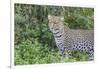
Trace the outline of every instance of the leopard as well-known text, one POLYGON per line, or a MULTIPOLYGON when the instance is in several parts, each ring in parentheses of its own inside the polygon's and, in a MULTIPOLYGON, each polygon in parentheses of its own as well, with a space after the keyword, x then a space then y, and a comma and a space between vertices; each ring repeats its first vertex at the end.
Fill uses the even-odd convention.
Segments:
POLYGON ((48 25, 50 30, 53 34, 55 41, 56 45, 58 48, 60 52, 62 57, 64 58, 66 54, 67 59, 68 58, 70 58, 70 53, 73 51, 79 51, 81 53, 82 52, 86 52, 87 53, 89 57, 88 60, 93 60, 94 58, 94 30, 90 30, 78 29, 71 29, 67 26, 64 25, 64 21, 65 23, 64 18, 65 17, 61 16, 48 15, 48 25))

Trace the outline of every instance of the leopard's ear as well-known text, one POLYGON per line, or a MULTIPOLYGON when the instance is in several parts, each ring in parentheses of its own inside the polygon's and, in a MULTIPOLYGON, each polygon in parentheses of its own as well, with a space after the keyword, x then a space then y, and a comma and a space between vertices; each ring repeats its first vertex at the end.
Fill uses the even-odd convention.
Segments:
POLYGON ((61 21, 64 21, 64 17, 62 16, 60 17, 61 21))
POLYGON ((49 21, 52 17, 51 15, 48 15, 48 16, 49 21))

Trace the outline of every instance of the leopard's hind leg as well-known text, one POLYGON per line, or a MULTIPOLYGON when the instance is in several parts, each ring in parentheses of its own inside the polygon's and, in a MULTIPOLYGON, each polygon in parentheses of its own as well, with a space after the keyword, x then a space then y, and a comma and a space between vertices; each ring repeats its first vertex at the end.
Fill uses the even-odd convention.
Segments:
POLYGON ((91 49, 88 54, 89 54, 89 61, 94 60, 94 51, 95 50, 91 49))

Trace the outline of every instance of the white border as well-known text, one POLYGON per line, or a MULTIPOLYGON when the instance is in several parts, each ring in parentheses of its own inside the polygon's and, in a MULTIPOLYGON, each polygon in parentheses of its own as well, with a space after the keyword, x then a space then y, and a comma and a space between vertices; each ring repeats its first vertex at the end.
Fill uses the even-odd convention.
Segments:
POLYGON ((91 8, 95 7, 95 0, 14 0, 15 3, 20 3, 29 4, 33 4, 46 5, 54 5, 63 6, 61 5, 66 6, 79 7, 91 7, 91 8))
POLYGON ((10 59, 10 1, 8 0, 3 0, 1 1, 0 2, 0 56, 1 54, 0 59, 0 69, 8 69, 10 65, 10 61, 9 63, 10 59), (5 3, 5 1, 6 1, 6 2, 5 3))
POLYGON ((11 0, 11 68, 14 69, 57 69, 55 68, 60 69, 66 69, 66 68, 70 69, 74 69, 79 68, 80 69, 80 67, 85 67, 83 66, 91 68, 89 67, 91 67, 95 68, 92 66, 96 65, 92 62, 80 62, 76 63, 78 62, 70 63, 66 63, 60 64, 62 63, 58 64, 60 63, 54 64, 42 64, 28 65, 20 65, 14 66, 14 3, 29 4, 45 5, 51 5, 64 6, 79 7, 84 7, 95 8, 95 1, 93 0, 11 0))
POLYGON ((11 48, 10 52, 11 54, 11 58, 10 63, 11 61, 10 65, 11 69, 14 69, 14 3, 16 3, 12 0, 11 1, 11 8, 10 6, 11 10, 11 13, 10 11, 11 17, 10 16, 11 20, 11 22, 10 26, 11 24, 10 31, 11 29, 10 34, 11 32, 10 36, 11 40, 10 38, 11 44, 11 48))

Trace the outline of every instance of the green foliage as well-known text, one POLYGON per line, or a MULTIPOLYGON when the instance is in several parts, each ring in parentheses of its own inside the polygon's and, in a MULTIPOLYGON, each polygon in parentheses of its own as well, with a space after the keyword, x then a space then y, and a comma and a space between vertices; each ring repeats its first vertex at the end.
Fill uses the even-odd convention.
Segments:
POLYGON ((60 54, 55 51, 57 50, 52 49, 50 52, 50 49, 47 45, 43 46, 43 44, 39 43, 37 39, 36 38, 33 44, 30 40, 26 40, 25 42, 21 42, 23 43, 18 45, 19 46, 15 45, 15 55, 16 53, 15 58, 15 64, 35 64, 48 63, 52 63, 53 62, 54 63, 59 62, 60 58, 59 55, 60 54))
POLYGON ((86 8, 79 8, 67 7, 69 8, 65 8, 65 22, 68 23, 68 26, 73 29, 93 29, 94 27, 94 9, 86 8))
MULTIPOLYGON (((60 16, 64 16, 65 20, 65 25, 67 25, 71 28, 78 29, 93 29, 93 14, 94 16, 93 12, 94 12, 92 8, 79 8, 63 7, 63 8, 59 6, 47 6, 31 5, 19 4, 15 4, 15 36, 15 40, 14 44, 15 50, 15 65, 31 64, 35 64, 52 63, 59 63, 61 58, 59 54, 58 48, 56 46, 53 35, 50 31, 48 25, 48 20, 47 18, 48 14, 60 16), (64 8, 65 10, 62 9, 64 8)), ((83 54, 76 52, 80 55, 72 55, 75 56, 69 59, 65 59, 66 62, 80 61, 87 60, 87 55, 86 53, 82 55, 83 54)))

